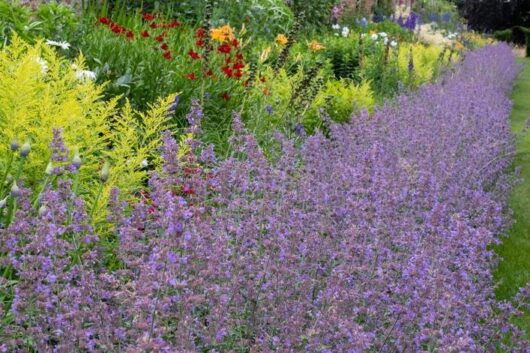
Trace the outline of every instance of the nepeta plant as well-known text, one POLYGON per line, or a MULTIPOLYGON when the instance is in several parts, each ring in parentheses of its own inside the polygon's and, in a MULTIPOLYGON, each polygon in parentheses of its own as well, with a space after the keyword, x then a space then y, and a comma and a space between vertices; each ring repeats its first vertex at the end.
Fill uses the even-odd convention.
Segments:
MULTIPOLYGON (((437 83, 423 87, 415 94, 401 96, 374 112, 354 117, 351 124, 329 126, 329 139, 320 133, 307 138, 300 149, 282 136, 276 136, 283 151, 272 164, 263 155, 254 137, 245 132, 238 116, 234 118, 233 156, 216 162, 211 149, 197 142, 202 112, 196 103, 187 118, 191 125, 187 140, 178 143, 165 134, 162 155, 165 162, 162 172, 150 176, 149 191, 135 204, 120 202, 117 189, 112 192, 111 213, 117 239, 116 254, 122 265, 116 270, 105 269, 93 230, 88 225, 82 203, 70 190, 67 180, 43 192, 40 203, 46 207, 40 213, 27 202, 28 192, 23 188, 18 197, 20 208, 13 223, 0 230, 0 250, 3 255, 4 278, 0 284, 6 293, 0 326, 0 348, 10 352, 462 352, 523 351, 528 347, 508 318, 519 310, 511 304, 495 302, 491 272, 496 260, 488 246, 496 241, 509 221, 503 211, 508 184, 505 172, 514 149, 507 118, 511 107, 506 96, 518 71, 508 46, 499 45, 468 54, 464 61, 437 83)), ((528 290, 521 290, 519 303, 528 304, 528 290)))

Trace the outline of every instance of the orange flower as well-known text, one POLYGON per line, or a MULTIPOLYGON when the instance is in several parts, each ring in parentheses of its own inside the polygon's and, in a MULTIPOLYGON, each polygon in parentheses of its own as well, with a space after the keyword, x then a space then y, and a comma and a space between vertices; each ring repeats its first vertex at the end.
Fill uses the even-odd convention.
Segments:
POLYGON ((235 39, 235 37, 233 33, 233 29, 228 24, 221 27, 211 29, 210 34, 212 39, 221 42, 231 41, 235 39))
POLYGON ((313 51, 319 51, 325 48, 322 44, 315 40, 312 40, 312 41, 308 43, 308 47, 313 51))
POLYGON ((276 43, 283 46, 284 44, 285 46, 288 42, 288 38, 283 34, 278 34, 276 37, 276 43))

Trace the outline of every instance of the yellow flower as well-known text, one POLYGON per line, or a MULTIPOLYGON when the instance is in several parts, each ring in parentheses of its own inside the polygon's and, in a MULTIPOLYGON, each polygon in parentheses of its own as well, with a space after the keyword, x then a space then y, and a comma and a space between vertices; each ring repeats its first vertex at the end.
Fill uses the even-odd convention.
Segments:
POLYGON ((260 55, 259 62, 262 63, 266 61, 269 56, 271 51, 271 47, 265 47, 267 48, 263 49, 260 55))
POLYGON ((459 50, 463 50, 465 48, 464 45, 460 42, 456 42, 455 47, 455 49, 459 50))
POLYGON ((283 34, 278 34, 276 37, 276 43, 278 43, 280 45, 286 45, 288 42, 288 38, 283 34))
POLYGON ((184 134, 180 136, 179 147, 177 157, 178 155, 179 160, 182 160, 191 150, 189 143, 194 138, 193 133, 187 133, 189 134, 184 134))
POLYGON ((220 42, 230 41, 234 39, 235 39, 235 37, 233 33, 233 30, 229 24, 216 28, 210 30, 211 38, 214 40, 216 40, 220 42))
POLYGON ((319 51, 325 48, 322 44, 315 40, 312 40, 312 41, 308 43, 308 47, 313 51, 319 51))

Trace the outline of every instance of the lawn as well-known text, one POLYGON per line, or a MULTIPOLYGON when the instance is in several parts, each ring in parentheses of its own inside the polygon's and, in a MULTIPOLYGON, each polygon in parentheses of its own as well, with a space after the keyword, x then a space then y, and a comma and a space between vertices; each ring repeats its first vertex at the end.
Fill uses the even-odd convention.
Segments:
MULTIPOLYGON (((530 282, 530 160, 530 133, 524 129, 530 116, 530 59, 520 60, 526 66, 517 81, 513 93, 513 110, 511 120, 512 129, 516 135, 517 153, 514 160, 514 168, 520 168, 522 181, 516 185, 510 196, 510 206, 513 211, 514 224, 509 232, 509 236, 504 240, 502 245, 498 247, 497 252, 502 259, 496 273, 496 278, 498 282, 497 295, 499 299, 507 299, 513 297, 519 288, 530 282)), ((530 313, 519 321, 526 331, 530 334, 530 313)))

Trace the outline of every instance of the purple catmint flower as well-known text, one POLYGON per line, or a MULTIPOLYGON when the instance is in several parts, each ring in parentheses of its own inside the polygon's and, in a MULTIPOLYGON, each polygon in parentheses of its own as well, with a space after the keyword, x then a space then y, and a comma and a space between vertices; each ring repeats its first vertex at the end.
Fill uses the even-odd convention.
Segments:
MULTIPOLYGON (((514 147, 508 119, 511 105, 507 95, 519 70, 508 45, 500 44, 469 53, 445 78, 445 84, 434 83, 398 97, 369 114, 364 111, 347 124, 326 123, 326 136, 318 132, 297 143, 277 134, 279 154, 267 157, 236 113, 233 120, 233 154, 224 160, 201 156, 206 147, 196 140, 185 160, 178 160, 178 144, 168 131, 163 137, 163 169, 150 175, 149 186, 135 202, 121 202, 118 190, 111 190, 109 224, 101 240, 89 223, 83 200, 71 192, 72 182, 63 177, 40 196, 46 211, 39 213, 32 205, 31 191, 20 186, 16 214, 11 224, 0 227, 0 255, 7 279, 0 282, 0 291, 10 283, 7 306, 0 307, 0 346, 4 351, 83 352, 201 352, 215 349, 290 352, 392 352, 433 350, 438 352, 492 352, 509 335, 512 352, 526 352, 528 344, 509 319, 517 311, 512 303, 495 301, 491 270, 496 261, 490 249, 509 224, 505 209, 510 182, 505 176, 514 147), (117 243, 109 252, 109 239, 117 243)), ((528 304, 529 289, 522 290, 516 301, 528 304)), ((192 122, 196 122, 197 111, 191 108, 192 122)))

